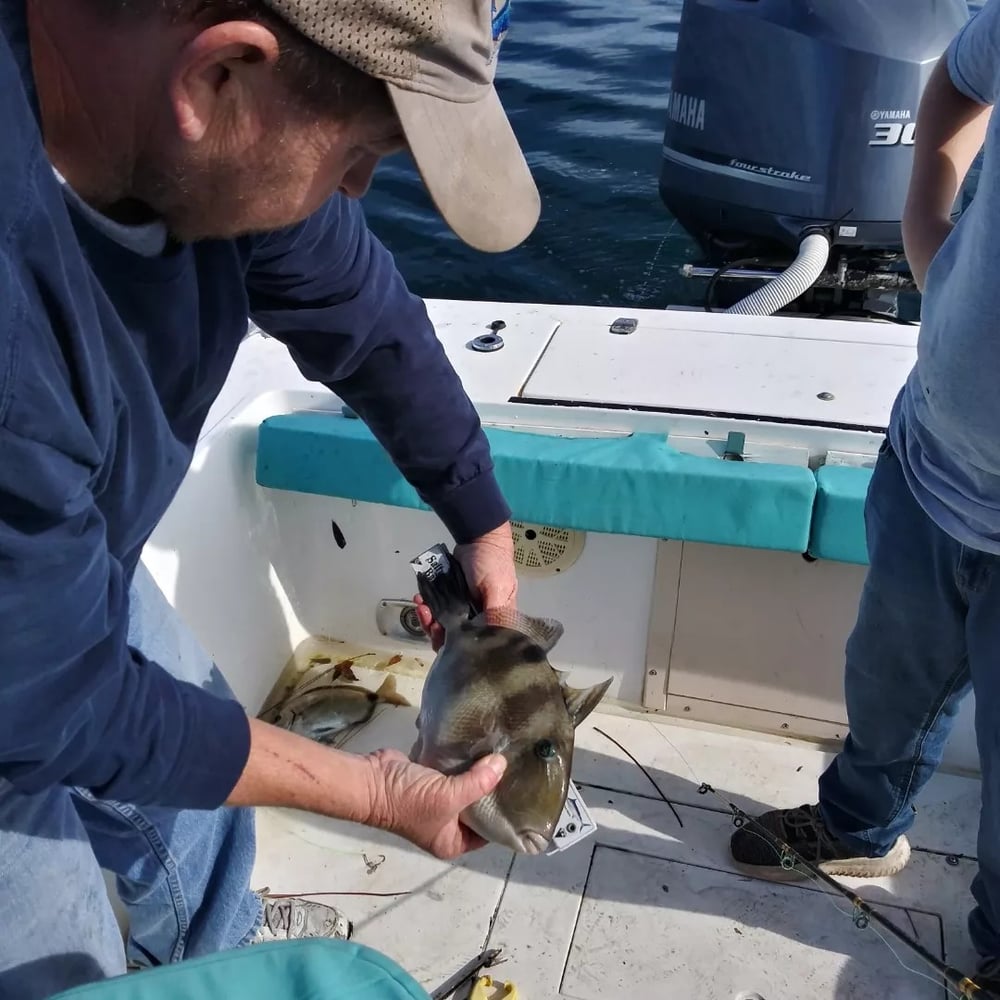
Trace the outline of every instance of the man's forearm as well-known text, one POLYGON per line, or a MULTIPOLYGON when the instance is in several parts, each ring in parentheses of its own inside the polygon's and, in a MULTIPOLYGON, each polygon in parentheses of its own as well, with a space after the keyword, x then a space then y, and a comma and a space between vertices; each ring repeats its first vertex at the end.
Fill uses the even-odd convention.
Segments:
POLYGON ((927 268, 951 227, 950 217, 953 206, 970 167, 983 143, 991 109, 967 98, 951 83, 945 57, 941 58, 933 71, 923 94, 917 117, 913 167, 903 219, 904 246, 918 284, 922 286, 927 268))
POLYGON ((364 757, 332 749, 262 721, 250 719, 251 747, 248 760, 241 777, 224 804, 231 806, 282 806, 361 823, 369 821, 376 794, 373 782, 373 771, 364 757))
POLYGON ((252 318, 268 333, 287 344, 304 375, 331 388, 366 423, 402 473, 460 544, 469 543, 504 524, 512 515, 493 477, 490 447, 481 430, 478 414, 434 329, 423 300, 411 293, 387 249, 369 233, 360 204, 338 194, 308 221, 286 232, 258 238, 247 278, 252 318))

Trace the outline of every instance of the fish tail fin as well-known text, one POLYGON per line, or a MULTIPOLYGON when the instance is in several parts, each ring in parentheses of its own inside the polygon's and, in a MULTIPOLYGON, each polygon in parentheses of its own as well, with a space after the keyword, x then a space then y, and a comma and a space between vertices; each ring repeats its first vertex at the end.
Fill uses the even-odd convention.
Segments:
POLYGON ((419 592, 437 621, 445 627, 475 617, 480 611, 470 591, 463 571, 458 561, 444 544, 437 544, 411 561, 411 566, 416 574, 419 592))
POLYGON ((396 685, 396 679, 394 675, 388 674, 378 689, 374 692, 376 699, 388 704, 404 707, 410 707, 410 702, 404 697, 398 693, 396 685))

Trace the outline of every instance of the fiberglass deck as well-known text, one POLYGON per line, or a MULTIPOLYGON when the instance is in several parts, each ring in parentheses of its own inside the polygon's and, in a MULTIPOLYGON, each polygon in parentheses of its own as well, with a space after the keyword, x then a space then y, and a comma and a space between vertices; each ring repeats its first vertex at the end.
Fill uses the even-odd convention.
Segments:
MULTIPOLYGON (((355 938, 391 956, 431 990, 486 947, 503 947, 507 961, 490 974, 516 984, 520 1000, 605 1000, 636 997, 697 1000, 944 1000, 945 986, 903 968, 872 928, 856 929, 848 900, 807 883, 773 884, 747 878, 732 869, 726 847, 734 825, 722 802, 697 790, 706 781, 745 811, 814 801, 816 780, 830 756, 807 745, 681 725, 613 711, 593 714, 578 731, 574 778, 600 827, 595 835, 559 855, 528 859, 492 845, 455 863, 440 862, 391 837, 295 812, 258 810, 259 847, 255 883, 274 892, 374 894, 316 897, 344 908, 355 922, 355 938), (608 737, 639 759, 670 803, 666 804, 642 771, 608 737)), ((979 781, 941 774, 926 789, 910 839, 915 852, 909 866, 895 878, 867 881, 845 880, 934 953, 971 973, 975 962, 964 930, 976 847, 979 781)), ((374 719, 347 744, 362 752, 384 746, 410 749, 416 709, 380 707, 374 719)), ((915 957, 893 941, 898 956, 911 968, 926 971, 915 957)), ((420 682, 400 677, 400 691, 416 696, 420 682)), ((359 670, 359 679, 368 685, 376 675, 359 670)))

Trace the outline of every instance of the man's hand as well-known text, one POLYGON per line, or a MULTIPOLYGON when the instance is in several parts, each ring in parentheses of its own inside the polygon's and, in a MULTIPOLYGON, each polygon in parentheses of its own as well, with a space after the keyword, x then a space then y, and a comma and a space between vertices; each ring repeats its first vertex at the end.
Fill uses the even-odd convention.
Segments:
POLYGON ((373 806, 366 824, 396 833, 438 858, 451 859, 485 845, 486 841, 463 825, 458 818, 462 811, 492 791, 504 773, 506 762, 502 754, 482 758, 469 770, 455 776, 446 776, 436 771, 411 762, 399 751, 382 749, 368 756, 373 769, 373 806))
POLYGON ((450 859, 484 845, 484 841, 458 821, 461 812, 494 789, 502 776, 507 763, 501 754, 482 758, 470 769, 452 777, 411 762, 397 750, 381 750, 365 756, 329 748, 304 737, 256 719, 250 719, 251 752, 243 773, 225 805, 249 807, 274 806, 298 809, 386 830, 402 837, 439 858, 450 859))
MULTIPOLYGON (((462 567, 468 583, 484 609, 502 608, 515 605, 518 587, 518 583, 514 561, 514 543, 510 524, 506 523, 471 543, 457 546, 454 553, 462 567)), ((423 627, 430 637, 435 653, 444 641, 443 628, 433 620, 431 612, 420 596, 416 595, 417 612, 423 627)))

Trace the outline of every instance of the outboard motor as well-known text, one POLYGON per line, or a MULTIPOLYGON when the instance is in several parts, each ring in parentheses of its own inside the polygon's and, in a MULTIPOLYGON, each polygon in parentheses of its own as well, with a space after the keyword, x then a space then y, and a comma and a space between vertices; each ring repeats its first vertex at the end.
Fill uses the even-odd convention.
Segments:
POLYGON ((690 274, 764 279, 780 272, 739 269, 749 263, 780 268, 792 261, 792 272, 781 274, 779 287, 766 286, 732 308, 740 312, 772 313, 795 302, 814 308, 816 288, 826 288, 838 308, 858 307, 873 290, 914 287, 907 271, 893 268, 902 260, 901 222, 912 162, 916 115, 923 89, 938 58, 969 16, 966 0, 684 0, 670 97, 659 186, 663 203, 700 246, 710 267, 685 269, 690 274))

